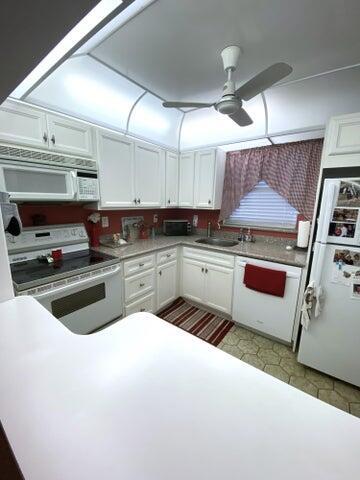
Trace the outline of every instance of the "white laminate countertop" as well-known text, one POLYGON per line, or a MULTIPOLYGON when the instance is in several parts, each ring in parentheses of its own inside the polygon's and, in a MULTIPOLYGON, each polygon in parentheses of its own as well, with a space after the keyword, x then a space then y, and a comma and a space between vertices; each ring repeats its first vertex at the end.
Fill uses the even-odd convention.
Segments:
POLYGON ((93 335, 81 336, 71 333, 32 297, 18 297, 0 305, 0 418, 17 460, 26 480, 231 480, 238 478, 245 480, 354 480, 360 473, 360 420, 312 397, 237 359, 150 314, 135 314, 93 335))
POLYGON ((306 263, 307 252, 295 250, 286 251, 286 241, 280 241, 276 239, 272 241, 265 241, 260 238, 254 243, 241 242, 232 247, 216 246, 196 243, 196 240, 205 237, 200 235, 178 236, 172 236, 158 235, 155 239, 137 240, 127 246, 123 247, 115 248, 100 246, 98 250, 111 254, 118 257, 122 260, 128 259, 139 255, 153 252, 159 250, 180 245, 204 249, 225 253, 244 256, 258 259, 271 261, 300 267, 304 267, 306 263))

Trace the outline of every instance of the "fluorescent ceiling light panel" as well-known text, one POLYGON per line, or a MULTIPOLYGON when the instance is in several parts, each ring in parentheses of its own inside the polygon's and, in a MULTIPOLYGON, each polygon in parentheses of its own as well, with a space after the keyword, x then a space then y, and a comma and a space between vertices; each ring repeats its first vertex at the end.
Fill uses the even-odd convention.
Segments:
POLYGON ((71 49, 75 46, 103 20, 116 8, 122 4, 124 0, 102 0, 75 26, 37 66, 20 84, 12 93, 10 97, 21 98, 38 82, 45 76, 47 72, 66 56, 71 49))

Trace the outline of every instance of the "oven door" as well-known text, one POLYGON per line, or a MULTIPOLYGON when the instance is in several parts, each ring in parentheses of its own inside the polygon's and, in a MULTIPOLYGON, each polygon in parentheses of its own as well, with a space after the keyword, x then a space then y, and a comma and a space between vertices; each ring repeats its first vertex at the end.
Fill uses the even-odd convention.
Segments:
POLYGON ((20 166, 9 164, 4 164, 0 166, 0 190, 8 192, 11 200, 24 201, 28 200, 43 201, 55 200, 64 201, 70 201, 75 199, 76 193, 76 175, 75 171, 58 169, 36 167, 34 166, 20 166))
POLYGON ((115 269, 109 272, 96 276, 96 278, 80 279, 78 282, 51 290, 34 296, 37 300, 71 331, 78 334, 87 334, 122 316, 123 312, 122 297, 121 267, 118 264, 115 269))

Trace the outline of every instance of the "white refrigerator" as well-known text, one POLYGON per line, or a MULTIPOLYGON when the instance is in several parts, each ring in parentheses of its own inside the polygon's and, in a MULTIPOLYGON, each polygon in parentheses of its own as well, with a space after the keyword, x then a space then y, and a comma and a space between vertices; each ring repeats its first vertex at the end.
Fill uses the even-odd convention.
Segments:
POLYGON ((310 282, 314 282, 315 288, 321 288, 320 310, 315 317, 315 308, 311 314, 311 318, 307 329, 302 328, 298 357, 299 362, 360 387, 360 178, 339 178, 337 179, 326 179, 324 183, 310 275, 310 282))

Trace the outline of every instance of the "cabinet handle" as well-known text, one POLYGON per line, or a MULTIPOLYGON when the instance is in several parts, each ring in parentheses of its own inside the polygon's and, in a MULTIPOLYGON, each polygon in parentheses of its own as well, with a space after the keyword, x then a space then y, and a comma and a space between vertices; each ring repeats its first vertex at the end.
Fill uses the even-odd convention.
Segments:
POLYGON ((208 273, 208 269, 206 267, 205 272, 206 273, 208 273))
POLYGON ((140 198, 138 198, 137 203, 140 204, 141 203, 140 198))
POLYGON ((140 283, 139 286, 139 287, 143 287, 146 285, 144 283, 140 283))
POLYGON ((139 263, 139 267, 143 267, 144 265, 144 263, 139 263))
POLYGON ((201 270, 203 274, 204 272, 204 268, 202 266, 201 270))
POLYGON ((145 308, 141 308, 140 311, 141 312, 143 312, 147 310, 145 308))
POLYGON ((48 136, 46 132, 44 132, 43 137, 44 144, 45 143, 49 142, 48 141, 48 136))
POLYGON ((208 203, 209 204, 211 204, 211 200, 209 198, 208 203))
POLYGON ((51 141, 53 144, 54 146, 55 144, 55 140, 56 142, 55 137, 54 133, 51 137, 51 141))
POLYGON ((136 198, 133 200, 136 205, 137 203, 137 199, 136 198))
POLYGON ((159 271, 159 275, 161 276, 162 275, 162 271, 159 271))
POLYGON ((166 254, 167 258, 171 257, 171 254, 167 254, 167 256, 166 254))
POLYGON ((171 202, 170 198, 169 200, 168 198, 168 204, 172 203, 171 202))

